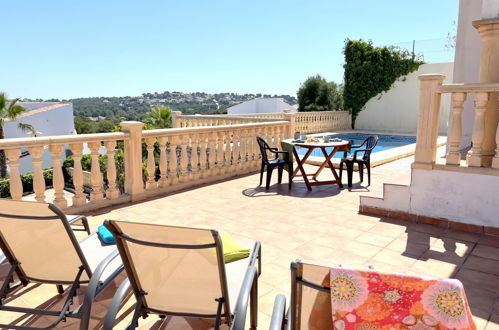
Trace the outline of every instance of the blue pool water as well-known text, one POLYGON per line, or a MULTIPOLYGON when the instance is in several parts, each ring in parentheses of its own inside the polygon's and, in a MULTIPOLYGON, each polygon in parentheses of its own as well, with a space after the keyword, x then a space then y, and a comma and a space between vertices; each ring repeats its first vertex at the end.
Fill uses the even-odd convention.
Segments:
MULTIPOLYGON (((379 139, 377 144, 373 151, 373 153, 390 149, 406 145, 416 143, 416 138, 414 137, 396 136, 378 135, 379 139)), ((345 140, 353 141, 352 144, 355 145, 360 145, 370 135, 353 134, 348 135, 333 135, 334 138, 339 138, 345 140)), ((323 152, 319 149, 315 149, 310 156, 323 157, 323 152)), ((297 152, 301 155, 305 155, 306 149, 297 147, 297 152)), ((343 157, 343 152, 337 152, 332 158, 339 158, 343 157)), ((331 148, 330 148, 327 148, 329 153, 331 148)), ((356 149, 352 149, 352 152, 356 149)))

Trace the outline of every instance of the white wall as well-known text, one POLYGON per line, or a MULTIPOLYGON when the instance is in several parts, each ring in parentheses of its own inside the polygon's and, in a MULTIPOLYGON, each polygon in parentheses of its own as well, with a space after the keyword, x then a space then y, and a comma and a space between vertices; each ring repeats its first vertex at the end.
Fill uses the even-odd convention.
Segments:
MULTIPOLYGON (((32 110, 21 118, 17 120, 7 122, 4 126, 5 134, 6 138, 32 137, 16 127, 19 122, 30 124, 39 132, 38 136, 44 136, 63 135, 76 134, 74 127, 73 104, 61 104, 57 107, 57 103, 32 103, 20 102, 17 104, 32 110), (42 109, 45 107, 54 107, 45 111, 42 109)), ((31 161, 31 156, 21 157, 20 166, 21 173, 34 170, 31 161)), ((52 166, 51 159, 51 155, 49 151, 45 150, 42 167, 48 167, 52 166)), ((28 150, 24 147, 23 151, 28 150)))
POLYGON ((285 102, 280 98, 255 98, 255 99, 244 102, 228 108, 227 111, 228 114, 239 114, 262 113, 273 113, 284 112, 284 110, 292 110, 292 112, 296 112, 296 106, 292 106, 285 102))
MULTIPOLYGON (((364 110, 360 112, 356 120, 355 125, 356 130, 357 129, 412 134, 416 134, 419 108, 419 83, 418 76, 427 73, 439 73, 446 76, 444 83, 448 83, 452 82, 453 76, 453 63, 435 63, 421 65, 418 70, 406 76, 404 81, 401 77, 388 92, 377 95, 367 102, 364 110)), ((439 133, 444 134, 447 130, 447 123, 450 106, 450 97, 445 95, 442 99, 439 127, 439 133)))
POLYGON ((411 186, 389 184, 385 186, 383 198, 361 196, 361 205, 409 213, 436 218, 442 218, 452 221, 499 228, 499 197, 497 193, 497 187, 499 187, 499 176, 494 176, 479 174, 438 170, 429 170, 412 169, 411 186))
POLYGON ((411 213, 424 215, 437 218, 445 218, 454 221, 486 226, 499 227, 499 197, 497 194, 497 187, 499 187, 499 176, 492 176, 477 174, 458 172, 436 170, 430 171, 413 169, 412 174, 412 181, 410 189, 411 193, 410 199, 411 209, 411 213))
MULTIPOLYGON (((479 81, 480 51, 481 43, 478 31, 472 25, 472 21, 480 19, 482 10, 482 0, 460 0, 459 7, 459 14, 455 54, 455 61, 453 83, 475 83, 479 81)), ((462 134, 461 149, 465 149, 471 146, 471 138, 474 119, 474 102, 471 94, 464 104, 464 108, 462 114, 462 134)), ((449 124, 453 115, 449 112, 449 124)))

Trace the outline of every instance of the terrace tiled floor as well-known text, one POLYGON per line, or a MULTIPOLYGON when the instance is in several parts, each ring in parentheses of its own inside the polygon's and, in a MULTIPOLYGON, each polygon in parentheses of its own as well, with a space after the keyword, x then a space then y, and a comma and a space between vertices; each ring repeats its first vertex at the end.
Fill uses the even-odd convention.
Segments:
MULTIPOLYGON (((106 218, 124 219, 163 224, 215 228, 229 233, 238 240, 261 240, 263 249, 263 271, 259 283, 259 328, 268 328, 275 294, 284 293, 289 297, 289 263, 296 258, 364 267, 371 264, 377 270, 390 272, 394 271, 439 277, 456 277, 464 283, 475 321, 479 329, 499 329, 499 237, 486 236, 445 230, 431 226, 358 214, 359 196, 363 194, 381 195, 383 182, 408 184, 410 177, 406 159, 373 169, 373 182, 370 188, 357 184, 350 190, 329 186, 315 187, 308 193, 303 183, 297 181, 289 192, 286 184, 280 185, 274 184, 268 192, 257 186, 259 175, 252 175, 113 209, 95 212, 90 220, 93 230, 106 218)), ((44 289, 38 288, 22 293, 14 300, 24 305, 34 306, 43 303, 55 296, 55 288, 44 289)), ((98 328, 112 293, 113 286, 96 305, 93 312, 93 325, 98 328)), ((180 328, 188 325, 184 322, 159 325, 156 317, 140 321, 144 328, 154 324, 153 328, 180 328)), ((128 308, 128 315, 124 315, 123 328, 132 311, 128 308)), ((62 324, 69 328, 76 328, 76 322, 62 324)), ((1 314, 2 322, 12 321, 1 314)), ((33 320, 34 325, 44 321, 33 320)), ((354 173, 354 182, 359 177, 354 173)), ((127 306, 133 303, 132 298, 127 306)))

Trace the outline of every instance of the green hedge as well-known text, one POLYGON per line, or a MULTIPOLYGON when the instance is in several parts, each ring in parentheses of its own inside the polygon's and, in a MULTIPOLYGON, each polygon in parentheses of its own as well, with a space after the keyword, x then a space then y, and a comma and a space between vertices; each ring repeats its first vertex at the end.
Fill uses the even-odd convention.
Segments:
MULTIPOLYGON (((23 188, 24 193, 33 193, 33 172, 28 172, 21 175, 21 181, 23 188)), ((6 198, 10 197, 10 186, 8 178, 0 179, 0 198, 6 198)), ((52 168, 43 168, 43 173, 45 180, 45 186, 53 186, 53 175, 52 168)))
POLYGON ((352 125, 354 126, 355 120, 359 113, 370 99, 382 92, 388 91, 396 80, 400 77, 417 70, 424 62, 417 59, 410 52, 393 47, 374 47, 372 41, 354 40, 347 40, 344 49, 345 60, 344 69, 344 103, 345 109, 352 112, 352 125))

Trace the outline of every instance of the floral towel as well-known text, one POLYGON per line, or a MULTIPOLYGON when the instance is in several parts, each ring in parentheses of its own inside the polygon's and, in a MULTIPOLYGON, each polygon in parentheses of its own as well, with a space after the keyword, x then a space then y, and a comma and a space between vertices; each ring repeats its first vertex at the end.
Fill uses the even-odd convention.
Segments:
POLYGON ((372 271, 364 271, 349 269, 342 267, 335 267, 330 269, 329 284, 331 291, 331 302, 333 323, 335 329, 388 329, 476 329, 471 314, 461 281, 451 279, 434 279, 394 274, 385 274, 372 271))

